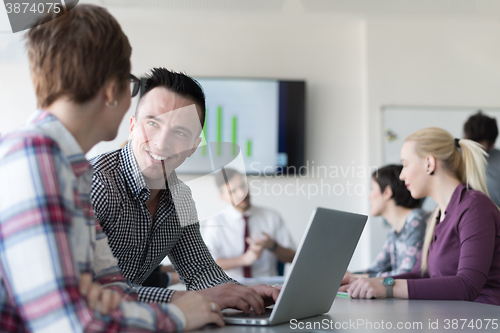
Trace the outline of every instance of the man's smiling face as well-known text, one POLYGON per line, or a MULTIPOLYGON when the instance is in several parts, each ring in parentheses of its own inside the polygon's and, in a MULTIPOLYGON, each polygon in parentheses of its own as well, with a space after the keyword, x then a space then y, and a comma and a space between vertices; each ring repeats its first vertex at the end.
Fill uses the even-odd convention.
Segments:
POLYGON ((131 116, 129 131, 132 150, 138 165, 146 181, 151 188, 162 188, 165 183, 165 178, 174 170, 184 162, 186 158, 192 155, 201 141, 200 135, 201 131, 200 119, 197 106, 189 98, 183 97, 164 88, 158 87, 148 92, 140 102, 137 118, 131 116))

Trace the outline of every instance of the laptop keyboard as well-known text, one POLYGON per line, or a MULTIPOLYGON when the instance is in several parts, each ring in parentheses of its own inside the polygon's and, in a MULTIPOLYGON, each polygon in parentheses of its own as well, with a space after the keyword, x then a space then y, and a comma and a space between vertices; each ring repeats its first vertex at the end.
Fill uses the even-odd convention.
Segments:
POLYGON ((248 314, 246 314, 243 312, 228 313, 224 313, 225 318, 226 317, 237 318, 269 318, 270 314, 271 316, 272 309, 268 308, 266 308, 264 313, 262 314, 256 314, 256 313, 252 311, 248 314))

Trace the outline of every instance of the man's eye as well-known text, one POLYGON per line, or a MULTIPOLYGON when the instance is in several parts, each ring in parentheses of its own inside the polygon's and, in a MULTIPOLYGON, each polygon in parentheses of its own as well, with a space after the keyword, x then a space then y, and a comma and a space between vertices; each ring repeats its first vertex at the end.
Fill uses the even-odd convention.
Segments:
POLYGON ((184 132, 180 131, 176 131, 176 134, 183 136, 187 136, 186 135, 184 132))
POLYGON ((152 126, 157 127, 158 125, 156 122, 152 121, 148 121, 147 124, 152 126))

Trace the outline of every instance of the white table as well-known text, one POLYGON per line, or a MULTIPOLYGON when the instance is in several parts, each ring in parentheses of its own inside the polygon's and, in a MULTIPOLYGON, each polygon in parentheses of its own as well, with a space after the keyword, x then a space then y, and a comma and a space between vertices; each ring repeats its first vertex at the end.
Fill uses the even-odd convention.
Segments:
POLYGON ((438 301, 416 300, 387 299, 377 300, 360 300, 337 297, 329 313, 299 321, 295 324, 287 323, 275 326, 260 327, 256 326, 227 326, 223 328, 207 327, 200 331, 249 333, 300 332, 322 332, 326 331, 347 332, 412 332, 500 332, 500 306, 496 306, 462 301, 438 301), (472 321, 474 329, 467 326, 472 321), (476 329, 481 323, 483 329, 476 329), (436 327, 438 329, 432 329, 428 326, 436 327), (487 327, 488 319, 491 319, 487 327))

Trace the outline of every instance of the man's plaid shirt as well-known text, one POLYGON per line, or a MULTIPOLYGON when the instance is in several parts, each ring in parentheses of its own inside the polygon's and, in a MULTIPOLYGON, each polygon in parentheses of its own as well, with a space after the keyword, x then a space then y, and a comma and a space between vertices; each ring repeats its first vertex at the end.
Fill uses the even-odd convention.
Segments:
MULTIPOLYGON (((123 273, 134 285, 139 286, 161 262, 167 255, 188 290, 199 290, 229 282, 238 283, 226 275, 222 269, 215 263, 202 238, 196 208, 189 187, 179 180, 174 171, 168 178, 168 188, 161 191, 161 197, 153 220, 146 203, 150 195, 150 191, 138 166, 129 142, 126 147, 100 155, 90 160, 95 170, 92 183, 91 197, 97 217, 109 240, 109 243, 123 273)), ((146 287, 138 287, 139 300, 149 302, 167 302, 173 293, 171 289, 146 287)))

